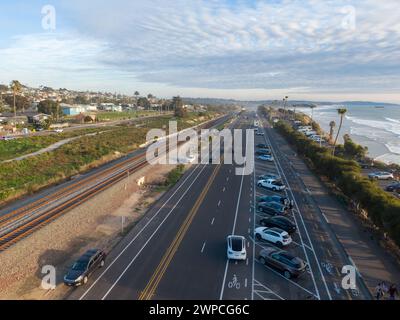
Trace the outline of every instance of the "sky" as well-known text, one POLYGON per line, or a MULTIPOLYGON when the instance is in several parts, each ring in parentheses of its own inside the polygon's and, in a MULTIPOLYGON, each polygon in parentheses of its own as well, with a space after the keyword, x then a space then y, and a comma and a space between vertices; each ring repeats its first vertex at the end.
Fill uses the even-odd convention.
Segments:
POLYGON ((137 90, 143 94, 151 93, 159 97, 173 96, 227 98, 246 100, 281 99, 286 95, 293 100, 336 101, 352 100, 400 103, 400 4, 399 0, 210 0, 24 0, 0 0, 0 83, 8 83, 15 78, 30 86, 46 85, 56 88, 117 92, 132 94, 137 90))

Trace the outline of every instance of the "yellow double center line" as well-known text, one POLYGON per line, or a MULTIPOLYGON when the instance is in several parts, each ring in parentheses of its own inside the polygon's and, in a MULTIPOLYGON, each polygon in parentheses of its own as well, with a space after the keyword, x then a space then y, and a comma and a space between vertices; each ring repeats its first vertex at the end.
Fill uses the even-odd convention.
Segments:
POLYGON ((141 293, 138 299, 141 300, 151 300, 158 286, 166 271, 178 248, 184 237, 196 214, 198 210, 209 190, 219 170, 220 170, 221 164, 219 164, 214 170, 207 183, 193 207, 185 220, 181 226, 169 248, 167 250, 158 266, 144 290, 141 293))

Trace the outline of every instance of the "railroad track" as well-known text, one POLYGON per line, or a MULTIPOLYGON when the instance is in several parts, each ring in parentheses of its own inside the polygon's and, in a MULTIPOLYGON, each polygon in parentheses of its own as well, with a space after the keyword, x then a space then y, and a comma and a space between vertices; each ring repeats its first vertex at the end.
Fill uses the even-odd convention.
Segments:
MULTIPOLYGON (((4 251, 22 239, 30 235, 39 229, 50 223, 62 215, 86 201, 125 178, 128 173, 136 172, 147 165, 145 152, 135 156, 124 160, 108 168, 84 178, 40 199, 36 200, 29 204, 0 217, 0 251, 4 251)), ((217 119, 208 123, 209 127, 217 126, 222 119, 217 119)))

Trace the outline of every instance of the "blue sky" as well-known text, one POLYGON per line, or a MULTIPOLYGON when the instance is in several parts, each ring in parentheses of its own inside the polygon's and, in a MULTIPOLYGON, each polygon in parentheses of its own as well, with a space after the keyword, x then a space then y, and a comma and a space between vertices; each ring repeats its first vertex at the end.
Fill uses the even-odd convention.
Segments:
POLYGON ((184 96, 247 99, 280 99, 285 95, 297 100, 368 100, 400 103, 400 21, 398 14, 400 7, 398 0, 324 0, 283 0, 279 1, 243 0, 112 0, 46 0, 1 0, 0 5, 0 83, 7 83, 14 79, 33 86, 44 85, 77 89, 117 91, 130 94, 136 90, 144 94, 152 93, 163 98, 178 94, 184 96), (42 7, 48 4, 54 6, 56 13, 56 30, 42 29, 42 7))

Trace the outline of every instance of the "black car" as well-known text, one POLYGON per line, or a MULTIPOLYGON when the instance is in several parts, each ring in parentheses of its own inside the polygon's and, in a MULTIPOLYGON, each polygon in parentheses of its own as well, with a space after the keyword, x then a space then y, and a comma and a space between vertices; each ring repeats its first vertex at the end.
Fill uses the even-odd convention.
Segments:
POLYGON ((264 218, 260 220, 260 225, 265 227, 272 228, 279 228, 285 231, 290 234, 292 234, 296 232, 296 225, 289 220, 288 218, 280 216, 275 216, 268 218, 264 218))
POLYGON ((264 202, 276 202, 286 206, 286 207, 291 208, 292 208, 291 202, 287 197, 277 196, 279 195, 275 195, 271 196, 263 196, 257 199, 259 200, 257 200, 259 203, 264 202))
POLYGON ((288 208, 279 203, 275 202, 263 202, 258 204, 258 210, 261 212, 274 215, 282 215, 286 213, 287 209, 288 208))
POLYGON ((96 249, 89 250, 82 256, 76 261, 64 277, 64 283, 68 286, 79 286, 87 283, 89 276, 98 268, 104 266, 105 262, 106 255, 104 251, 96 249))
POLYGON ((386 191, 393 192, 400 189, 400 182, 396 182, 396 183, 391 184, 386 187, 386 191))
POLYGON ((255 147, 265 149, 269 149, 269 146, 265 144, 264 144, 260 143, 262 144, 257 144, 257 146, 255 147))
POLYGON ((301 258, 297 257, 286 251, 280 250, 270 247, 260 250, 259 256, 259 260, 261 264, 268 265, 282 272, 285 277, 289 279, 299 277, 307 271, 307 263, 303 260, 301 258))

